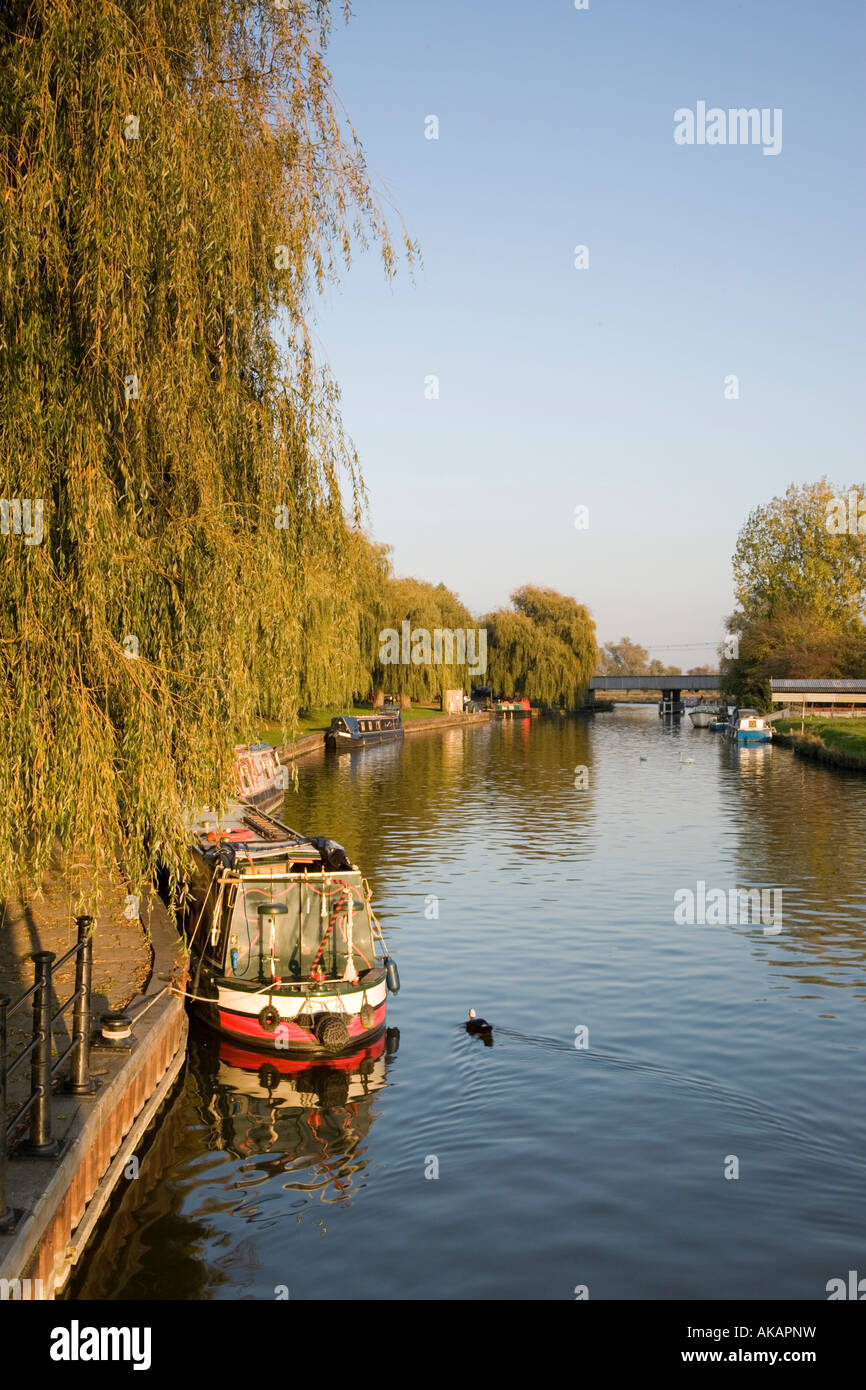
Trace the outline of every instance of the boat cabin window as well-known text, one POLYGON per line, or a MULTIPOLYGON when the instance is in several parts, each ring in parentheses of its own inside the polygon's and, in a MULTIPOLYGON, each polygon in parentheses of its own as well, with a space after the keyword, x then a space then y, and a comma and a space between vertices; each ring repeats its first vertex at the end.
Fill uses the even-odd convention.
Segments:
POLYGON ((349 896, 352 902, 351 944, 356 974, 372 968, 374 958, 372 928, 359 872, 330 875, 310 875, 297 879, 243 880, 239 886, 232 914, 230 934, 224 936, 225 948, 223 967, 225 971, 254 984, 278 977, 288 982, 307 979, 324 939, 326 943, 318 959, 328 978, 342 977, 349 957, 349 896), (231 968, 231 950, 237 950, 237 968, 231 968))

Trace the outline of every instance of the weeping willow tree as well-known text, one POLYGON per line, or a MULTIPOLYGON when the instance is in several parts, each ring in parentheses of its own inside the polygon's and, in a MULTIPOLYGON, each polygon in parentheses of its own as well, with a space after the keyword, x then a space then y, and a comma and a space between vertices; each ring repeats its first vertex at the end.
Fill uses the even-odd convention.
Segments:
POLYGON ((185 807, 217 800, 229 787, 231 745, 263 706, 290 727, 306 683, 325 682, 329 653, 303 625, 325 575, 332 596, 353 588, 343 490, 357 515, 363 491, 356 460, 341 430, 336 387, 313 359, 308 325, 312 292, 337 274, 357 244, 375 245, 391 275, 398 256, 366 173, 361 147, 337 108, 325 59, 329 5, 312 0, 6 0, 0 15, 0 219, 0 423, 3 513, 0 557, 0 891, 38 883, 54 844, 67 854, 85 845, 99 871, 118 863, 136 885, 159 857, 177 874, 183 859, 185 807))
POLYGON ((302 708, 335 708, 368 696, 372 688, 371 657, 375 639, 384 622, 385 598, 390 572, 389 547, 373 542, 361 528, 353 527, 349 532, 338 565, 328 565, 327 554, 322 554, 322 564, 313 568, 313 575, 308 583, 307 600, 301 619, 302 626, 300 656, 301 679, 299 701, 302 708))
POLYGON ((483 678, 472 673, 471 667, 478 664, 480 648, 477 624, 458 596, 441 583, 435 585, 412 577, 396 578, 392 574, 382 590, 377 608, 380 624, 377 632, 367 625, 365 632, 369 644, 365 652, 373 687, 420 701, 437 700, 445 689, 460 689, 483 678))
POLYGON ((574 708, 583 703, 587 685, 597 666, 598 654, 594 622, 588 609, 571 597, 546 588, 525 585, 511 595, 513 609, 500 609, 483 619, 489 633, 490 683, 503 692, 548 704, 574 708))

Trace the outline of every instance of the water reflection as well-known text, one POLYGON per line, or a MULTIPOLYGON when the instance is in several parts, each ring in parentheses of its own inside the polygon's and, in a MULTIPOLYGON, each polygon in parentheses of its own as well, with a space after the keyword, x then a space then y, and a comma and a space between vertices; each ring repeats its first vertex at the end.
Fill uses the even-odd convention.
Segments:
POLYGON ((298 1194, 291 1207, 303 1210, 310 1201, 350 1208, 363 1186, 362 1177, 368 1166, 365 1144, 375 1121, 374 1100, 387 1084, 387 1071, 399 1047, 399 1029, 391 1028, 371 1045, 332 1061, 278 1059, 238 1047, 203 1029, 191 1032, 189 1071, 152 1132, 135 1181, 121 1182, 79 1269, 74 1271, 63 1297, 74 1300, 127 1298, 198 1299, 218 1297, 223 1286, 238 1283, 238 1270, 224 1268, 217 1252, 225 1244, 224 1221, 258 1224, 265 1206, 285 1193, 298 1194), (211 1155, 204 1166, 195 1161, 203 1151, 211 1155), (194 1212, 186 1209, 191 1196, 194 1212))
POLYGON ((363 1144, 374 1122, 373 1102, 376 1093, 387 1084, 387 1064, 399 1047, 399 1031, 393 1028, 368 1047, 334 1061, 295 1060, 267 1057, 219 1039, 203 1038, 198 1041, 197 1079, 199 1112, 206 1131, 208 1149, 223 1150, 238 1158, 266 1160, 244 1163, 237 1187, 248 1189, 282 1175, 291 1175, 282 1188, 320 1193, 322 1201, 350 1202, 356 1191, 358 1174, 364 1171, 363 1144))
MULTIPOLYGON (((824 990, 851 989, 862 998, 866 992, 866 934, 863 929, 866 896, 863 879, 862 849, 866 806, 866 787, 861 775, 841 773, 797 758, 787 749, 765 745, 747 750, 730 749, 726 770, 734 785, 737 801, 735 815, 739 830, 735 856, 739 880, 754 885, 777 885, 783 892, 783 930, 755 947, 780 976, 784 989, 796 981, 814 997, 818 986, 824 990)), ((835 1017, 832 1003, 822 1016, 835 1017)))

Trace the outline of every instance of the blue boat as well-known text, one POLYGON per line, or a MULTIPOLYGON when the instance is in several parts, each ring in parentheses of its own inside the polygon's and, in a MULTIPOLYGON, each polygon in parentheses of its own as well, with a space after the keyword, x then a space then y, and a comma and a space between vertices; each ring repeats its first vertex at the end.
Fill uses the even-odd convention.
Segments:
POLYGON ((756 710, 735 708, 731 714, 728 730, 728 736, 739 743, 766 743, 772 741, 773 733, 772 728, 756 710))
POLYGON ((334 751, 350 751, 355 748, 403 736, 404 731, 399 708, 385 706, 369 715, 350 716, 346 715, 335 717, 325 736, 326 746, 334 751))

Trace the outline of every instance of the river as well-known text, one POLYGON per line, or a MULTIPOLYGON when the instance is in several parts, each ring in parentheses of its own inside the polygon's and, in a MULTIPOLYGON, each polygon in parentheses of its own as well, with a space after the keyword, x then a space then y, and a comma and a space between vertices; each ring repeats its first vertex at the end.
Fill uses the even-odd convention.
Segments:
POLYGON ((245 1064, 209 1036, 193 1031, 187 1072, 142 1159, 138 1178, 125 1182, 69 1285, 69 1297, 153 1299, 570 1299, 825 1298, 827 1281, 866 1266, 866 1115, 862 1101, 866 1039, 866 779, 805 762, 780 747, 735 748, 717 735, 660 719, 653 707, 618 707, 614 712, 576 719, 517 720, 423 734, 348 757, 301 759, 286 813, 291 825, 341 841, 366 874, 403 986, 389 1002, 389 1045, 358 1072, 314 1067, 289 1080, 245 1064), (780 921, 679 924, 674 905, 706 890, 751 887, 782 890, 780 921), (461 1028, 470 1005, 494 1024, 491 1047, 461 1028))

